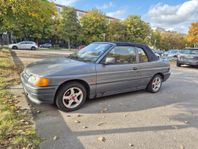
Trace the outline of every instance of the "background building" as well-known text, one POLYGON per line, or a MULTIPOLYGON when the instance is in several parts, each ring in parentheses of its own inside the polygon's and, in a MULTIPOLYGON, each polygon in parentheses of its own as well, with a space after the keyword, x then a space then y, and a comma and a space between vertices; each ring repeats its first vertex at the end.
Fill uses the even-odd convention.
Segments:
MULTIPOLYGON (((74 8, 77 14, 78 19, 81 19, 79 18, 90 11, 86 11, 74 8)), ((62 8, 67 6, 64 5, 56 4, 57 10, 59 15, 60 13, 61 15, 62 8)), ((119 20, 117 18, 109 17, 111 16, 106 16, 106 17, 110 23, 111 20, 119 20)))

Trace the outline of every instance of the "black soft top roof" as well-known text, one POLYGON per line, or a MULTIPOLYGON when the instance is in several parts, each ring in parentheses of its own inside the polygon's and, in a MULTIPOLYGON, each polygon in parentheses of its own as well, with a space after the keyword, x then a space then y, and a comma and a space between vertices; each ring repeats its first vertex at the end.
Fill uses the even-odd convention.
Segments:
POLYGON ((97 43, 106 43, 113 44, 117 46, 147 46, 144 44, 137 43, 129 42, 94 42, 97 43))
POLYGON ((154 61, 158 60, 158 58, 154 53, 147 45, 138 43, 128 42, 94 42, 97 43, 107 43, 112 44, 116 46, 133 46, 138 47, 143 49, 148 57, 149 61, 154 61))

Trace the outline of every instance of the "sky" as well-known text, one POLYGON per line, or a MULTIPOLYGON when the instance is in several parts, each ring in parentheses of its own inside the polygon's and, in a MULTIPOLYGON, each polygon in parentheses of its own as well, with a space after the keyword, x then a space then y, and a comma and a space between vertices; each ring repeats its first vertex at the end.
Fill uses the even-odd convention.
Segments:
POLYGON ((56 3, 74 7, 79 9, 86 10, 91 10, 92 8, 96 8, 101 10, 102 11, 108 16, 109 16, 121 19, 125 19, 127 16, 132 15, 136 15, 141 16, 142 19, 147 22, 152 26, 152 28, 160 27, 170 31, 175 31, 183 33, 187 33, 188 32, 188 28, 192 22, 198 22, 198 0, 52 0, 56 3))

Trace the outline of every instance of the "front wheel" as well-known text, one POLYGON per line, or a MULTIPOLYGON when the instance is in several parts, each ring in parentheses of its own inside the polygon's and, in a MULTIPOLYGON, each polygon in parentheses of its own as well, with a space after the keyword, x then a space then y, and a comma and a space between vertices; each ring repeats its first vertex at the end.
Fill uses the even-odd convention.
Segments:
POLYGON ((68 83, 62 86, 57 93, 56 100, 56 104, 57 106, 60 110, 68 112, 77 110, 78 109, 83 105, 87 97, 87 93, 85 87, 81 84, 77 82, 71 82, 73 83, 68 83))
POLYGON ((155 93, 159 91, 162 85, 162 77, 159 75, 155 75, 151 80, 148 85, 147 90, 150 92, 155 93))
POLYGON ((36 50, 36 47, 32 46, 34 47, 31 47, 31 50, 36 50))

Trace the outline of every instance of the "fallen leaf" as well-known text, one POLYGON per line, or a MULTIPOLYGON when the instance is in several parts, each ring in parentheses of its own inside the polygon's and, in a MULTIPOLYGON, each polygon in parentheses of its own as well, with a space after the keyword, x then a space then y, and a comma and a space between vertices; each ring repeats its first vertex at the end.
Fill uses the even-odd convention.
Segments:
POLYGON ((180 149, 185 149, 184 145, 182 145, 181 144, 180 149))
POLYGON ((179 128, 176 126, 172 126, 172 128, 177 129, 179 128))
POLYGON ((105 137, 98 137, 98 141, 105 142, 106 141, 105 137))
POLYGON ((27 121, 24 123, 27 125, 31 124, 27 121))
POLYGON ((25 120, 23 119, 21 120, 19 121, 21 122, 25 122, 25 120))
POLYGON ((83 126, 83 129, 89 128, 87 126, 83 126))
POLYGON ((108 111, 108 108, 104 108, 103 111, 108 111))
POLYGON ((76 123, 80 123, 81 122, 77 120, 73 121, 76 123))
POLYGON ((106 123, 103 122, 101 122, 96 125, 98 126, 100 126, 106 123))
POLYGON ((83 115, 78 114, 77 117, 81 117, 83 115))
POLYGON ((185 124, 189 124, 189 121, 184 121, 185 124))
POLYGON ((135 146, 134 145, 130 143, 128 145, 131 147, 135 146))
POLYGON ((57 135, 56 137, 55 135, 53 138, 54 141, 58 139, 57 135))
POLYGON ((103 108, 100 112, 100 113, 104 113, 104 112, 108 111, 108 108, 103 108))
POLYGON ((41 111, 37 110, 37 113, 41 113, 41 111))

